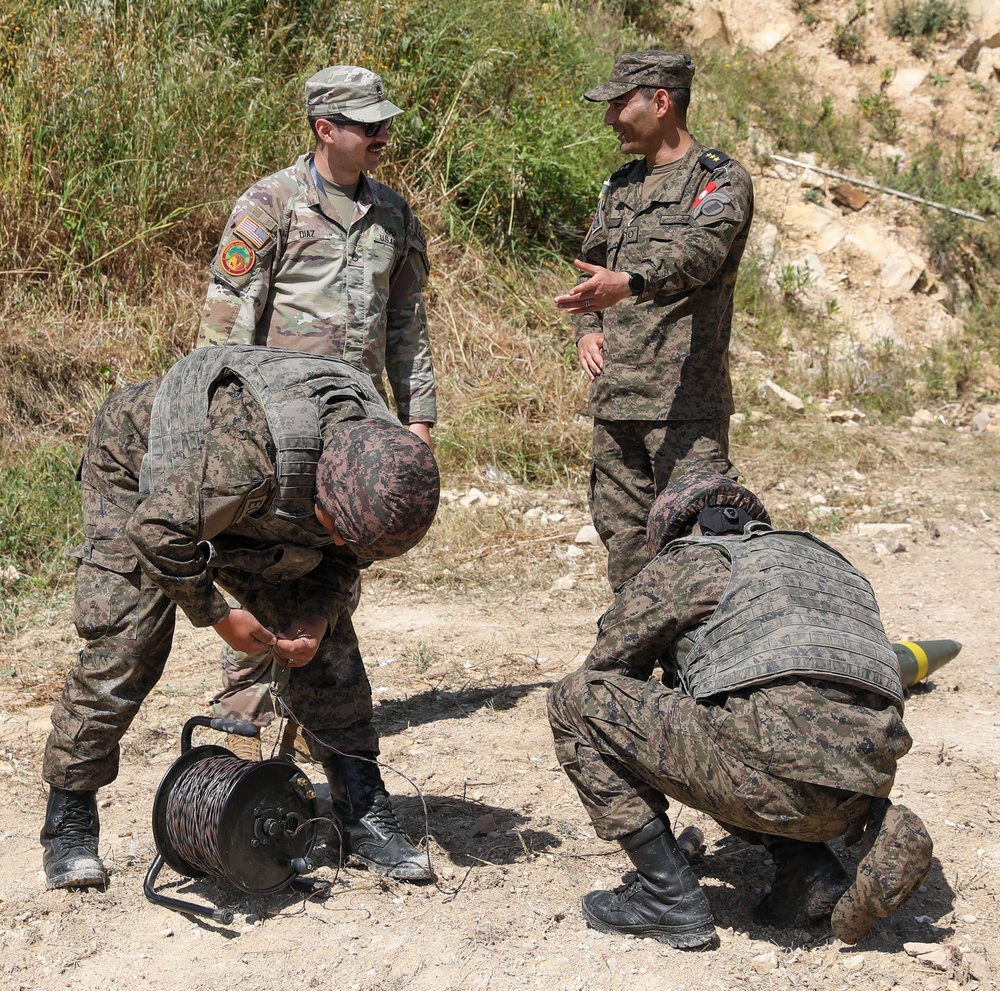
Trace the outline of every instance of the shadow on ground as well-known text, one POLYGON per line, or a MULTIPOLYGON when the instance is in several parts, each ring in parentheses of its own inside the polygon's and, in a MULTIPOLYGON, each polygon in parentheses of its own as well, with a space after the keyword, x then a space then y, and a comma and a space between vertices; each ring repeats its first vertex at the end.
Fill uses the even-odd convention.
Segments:
POLYGON ((374 720, 380 736, 386 737, 416 726, 445 720, 466 718, 484 709, 506 711, 515 707, 519 701, 536 690, 549 688, 553 681, 541 681, 522 685, 470 686, 457 690, 431 689, 403 699, 382 701, 375 707, 374 720))

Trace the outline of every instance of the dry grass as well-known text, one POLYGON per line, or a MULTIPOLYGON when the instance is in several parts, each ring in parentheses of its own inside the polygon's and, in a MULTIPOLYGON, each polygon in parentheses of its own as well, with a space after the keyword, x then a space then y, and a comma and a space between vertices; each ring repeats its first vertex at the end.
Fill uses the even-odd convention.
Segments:
POLYGON ((0 345, 0 433, 7 456, 18 450, 35 446, 40 442, 62 441, 81 445, 99 405, 113 389, 161 374, 175 359, 192 348, 206 276, 196 266, 169 260, 160 291, 141 307, 130 306, 129 301, 118 296, 103 306, 91 301, 76 308, 48 308, 39 297, 7 298, 0 311, 5 333, 0 345))
POLYGON ((571 278, 567 271, 562 282, 555 266, 534 270, 498 266, 473 247, 452 244, 440 238, 432 244, 435 267, 428 304, 434 351, 440 386, 439 414, 441 425, 435 432, 438 454, 445 471, 471 476, 493 464, 520 481, 550 483, 585 465, 589 446, 589 432, 578 422, 586 402, 586 382, 578 367, 571 326, 555 310, 551 300, 571 278))

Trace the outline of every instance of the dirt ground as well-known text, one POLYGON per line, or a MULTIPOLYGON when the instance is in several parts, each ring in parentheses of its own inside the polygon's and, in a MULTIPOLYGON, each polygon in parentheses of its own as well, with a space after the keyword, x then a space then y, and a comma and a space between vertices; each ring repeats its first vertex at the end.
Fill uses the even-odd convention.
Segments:
MULTIPOLYGON (((964 644, 960 655, 910 694, 905 715, 915 746, 901 763, 893 796, 922 815, 936 842, 933 868, 919 895, 856 946, 842 945, 823 924, 809 931, 779 931, 754 925, 750 908, 772 877, 768 855, 723 834, 708 816, 675 805, 676 829, 695 823, 705 832, 706 855, 695 863, 717 919, 720 947, 700 954, 598 933, 584 927, 578 901, 589 889, 617 885, 628 864, 619 849, 597 839, 554 757, 545 712, 546 689, 585 657, 607 597, 602 549, 572 542, 587 517, 581 492, 529 492, 483 482, 484 499, 471 506, 448 500, 421 554, 368 577, 356 620, 375 695, 388 784, 401 819, 412 836, 427 834, 438 881, 430 886, 387 882, 352 866, 337 872, 320 842, 314 875, 332 882, 328 895, 307 900, 289 889, 270 895, 246 895, 219 878, 192 880, 164 870, 158 886, 166 894, 234 909, 231 926, 172 912, 145 899, 142 880, 155 851, 150 819, 156 787, 179 754, 179 730, 213 693, 218 651, 214 634, 181 625, 167 672, 125 739, 121 776, 100 794, 103 855, 112 872, 108 890, 46 892, 37 837, 46 799, 39 771, 51 704, 76 646, 65 597, 52 602, 11 642, 0 644, 0 889, 0 989, 201 989, 324 987, 340 989, 649 989, 810 988, 925 991, 996 986, 998 936, 1000 638, 996 625, 1000 534, 995 437, 941 428, 919 435, 902 429, 890 442, 909 464, 859 469, 855 459, 796 480, 752 458, 752 480, 782 519, 839 517, 837 533, 818 531, 870 577, 891 639, 952 638, 964 644)), ((222 742, 209 730, 195 742, 222 742)))

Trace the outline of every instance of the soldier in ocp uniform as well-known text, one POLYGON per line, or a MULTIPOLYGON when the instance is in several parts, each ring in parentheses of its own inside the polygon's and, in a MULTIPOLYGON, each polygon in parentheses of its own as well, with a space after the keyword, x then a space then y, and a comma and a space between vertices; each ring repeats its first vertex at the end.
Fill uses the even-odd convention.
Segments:
MULTIPOLYGON (((387 378, 397 414, 428 445, 436 415, 436 391, 422 295, 429 271, 424 232, 403 197, 368 175, 381 161, 394 118, 404 112, 386 98, 381 77, 358 66, 332 66, 312 75, 305 84, 305 112, 316 140, 315 150, 300 157, 291 167, 258 181, 236 201, 213 261, 198 345, 258 344, 339 357, 368 374, 383 399, 387 399, 383 377, 387 378)), ((223 651, 223 684, 215 710, 266 726, 272 721, 267 670, 260 676, 259 656, 223 651)), ((260 759, 260 741, 233 736, 230 743, 241 756, 260 759)))
POLYGON ((712 910, 672 833, 667 813, 670 798, 708 814, 729 832, 768 849, 776 867, 772 888, 754 907, 756 922, 797 927, 832 916, 833 934, 849 944, 861 939, 877 919, 892 914, 919 888, 931 865, 932 841, 917 814, 888 800, 898 762, 913 742, 902 721, 903 693, 896 656, 885 634, 870 584, 840 554, 807 533, 771 529, 766 510, 754 494, 721 474, 695 467, 659 494, 648 519, 648 565, 620 590, 599 623, 599 636, 583 667, 551 688, 548 705, 558 759, 576 788, 600 838, 618 841, 637 870, 635 881, 614 891, 593 891, 582 899, 586 922, 600 931, 654 938, 678 948, 704 947, 716 939, 712 910), (851 878, 826 842, 840 836, 863 845, 856 878, 851 878), (663 678, 650 677, 658 664, 663 678))
POLYGON ((436 393, 423 296, 429 269, 424 231, 403 197, 368 175, 381 161, 395 117, 405 112, 386 98, 381 77, 365 68, 333 65, 315 74, 305 82, 305 111, 316 140, 315 151, 302 155, 292 166, 258 181, 236 201, 214 260, 197 344, 253 344, 274 346, 340 357, 369 374, 384 399, 383 372, 387 377, 399 419, 428 443, 436 415, 436 393))
POLYGON ((284 665, 288 674, 282 701, 306 730, 311 753, 328 774, 337 826, 330 834, 336 852, 393 877, 414 880, 431 878, 428 855, 410 844, 399 827, 375 759, 380 745, 372 719, 371 691, 352 624, 349 605, 360 571, 372 561, 401 555, 420 540, 435 518, 440 476, 431 449, 391 415, 367 376, 340 359, 271 348, 238 346, 198 350, 176 363, 163 378, 112 393, 94 421, 81 468, 85 539, 78 551, 74 622, 85 643, 54 709, 42 772, 51 789, 41 839, 49 888, 104 884, 108 877, 98 854, 99 828, 96 792, 118 776, 121 739, 162 674, 171 646, 177 606, 197 628, 211 626, 233 649, 284 665), (241 604, 233 609, 219 587, 241 604))
POLYGON ((592 381, 588 410, 594 421, 589 502, 595 525, 608 551, 608 579, 614 591, 645 564, 645 521, 656 494, 695 461, 736 478, 729 457, 728 426, 734 407, 728 368, 734 287, 753 216, 753 189, 747 170, 725 153, 702 146, 687 130, 686 115, 695 67, 689 54, 642 50, 617 57, 609 81, 584 95, 587 100, 609 104, 604 119, 619 137, 621 152, 640 156, 614 173, 604 185, 590 229, 582 245, 579 284, 556 300, 557 306, 572 315, 580 363, 592 381))

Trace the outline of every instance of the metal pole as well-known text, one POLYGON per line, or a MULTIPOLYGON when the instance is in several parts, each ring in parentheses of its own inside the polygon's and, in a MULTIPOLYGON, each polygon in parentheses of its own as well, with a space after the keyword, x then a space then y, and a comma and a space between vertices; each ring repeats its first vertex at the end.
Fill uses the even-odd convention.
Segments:
POLYGON ((978 214, 952 207, 946 205, 850 176, 831 170, 775 155, 771 155, 771 159, 785 164, 812 171, 854 183, 861 186, 950 212, 956 215, 986 223, 988 219, 978 214))

